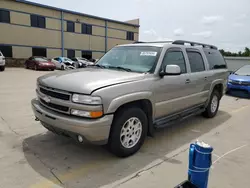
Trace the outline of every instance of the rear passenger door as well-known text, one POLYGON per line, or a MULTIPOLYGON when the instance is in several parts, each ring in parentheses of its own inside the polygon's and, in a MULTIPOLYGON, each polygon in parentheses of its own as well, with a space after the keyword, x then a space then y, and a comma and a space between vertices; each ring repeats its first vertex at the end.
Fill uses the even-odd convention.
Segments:
POLYGON ((186 51, 190 66, 190 71, 189 79, 190 79, 188 84, 192 94, 192 96, 190 96, 191 103, 194 105, 197 105, 203 103, 207 100, 207 97, 209 92, 209 88, 205 87, 207 86, 208 78, 209 74, 207 70, 208 68, 206 64, 205 63, 203 54, 197 49, 186 49, 186 51))

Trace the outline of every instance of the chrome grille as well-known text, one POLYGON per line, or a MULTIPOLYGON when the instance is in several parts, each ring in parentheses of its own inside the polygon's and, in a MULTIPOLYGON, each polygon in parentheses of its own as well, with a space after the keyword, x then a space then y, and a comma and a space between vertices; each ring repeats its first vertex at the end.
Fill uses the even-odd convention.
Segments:
POLYGON ((52 96, 51 97, 63 100, 70 100, 70 94, 68 93, 62 92, 52 88, 42 87, 44 86, 39 86, 39 88, 40 92, 48 96, 52 96))
POLYGON ((239 81, 233 80, 231 83, 231 84, 236 85, 249 86, 250 86, 250 82, 243 81, 239 81))
POLYGON ((47 103, 47 102, 40 98, 40 102, 44 105, 51 108, 64 112, 68 112, 69 111, 69 107, 67 107, 60 105, 51 103, 47 103))
POLYGON ((64 113, 69 114, 70 109, 68 105, 64 105, 66 104, 70 101, 71 97, 71 94, 66 92, 65 92, 52 88, 39 85, 37 89, 37 94, 40 102, 43 106, 48 108, 52 110, 64 113))

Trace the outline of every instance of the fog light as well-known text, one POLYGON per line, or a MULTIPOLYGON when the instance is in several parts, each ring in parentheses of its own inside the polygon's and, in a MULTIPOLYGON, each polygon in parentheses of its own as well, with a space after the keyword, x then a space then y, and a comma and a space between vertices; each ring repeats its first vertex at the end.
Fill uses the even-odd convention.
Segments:
POLYGON ((83 141, 83 137, 79 135, 78 136, 78 140, 81 144, 83 141))

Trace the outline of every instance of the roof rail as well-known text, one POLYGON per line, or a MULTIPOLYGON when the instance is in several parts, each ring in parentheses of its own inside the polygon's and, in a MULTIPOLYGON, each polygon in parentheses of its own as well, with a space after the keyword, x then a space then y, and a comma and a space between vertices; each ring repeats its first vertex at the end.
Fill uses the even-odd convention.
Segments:
POLYGON ((153 41, 147 42, 137 41, 133 43, 172 43, 174 41, 153 41))
POLYGON ((188 43, 192 46, 196 46, 199 45, 203 47, 204 48, 206 48, 217 49, 215 50, 219 49, 215 46, 207 44, 195 42, 182 40, 177 40, 175 41, 171 44, 185 45, 187 43, 188 43))

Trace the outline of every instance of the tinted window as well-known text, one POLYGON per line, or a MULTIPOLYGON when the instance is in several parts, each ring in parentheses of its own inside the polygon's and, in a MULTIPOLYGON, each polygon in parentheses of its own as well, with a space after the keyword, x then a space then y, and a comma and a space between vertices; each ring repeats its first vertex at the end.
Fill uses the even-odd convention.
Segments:
POLYGON ((187 53, 189 60, 191 71, 192 72, 200 72, 205 70, 204 62, 202 57, 200 53, 199 52, 191 51, 187 51, 187 53))
POLYGON ((75 50, 67 50, 67 56, 68 58, 72 58, 75 57, 75 50))
POLYGON ((75 32, 75 26, 74 22, 68 21, 67 22, 67 31, 70 32, 75 32))
POLYGON ((45 28, 46 27, 45 18, 46 17, 34 15, 31 15, 31 26, 34 27, 45 28))
POLYGON ((9 23, 10 23, 10 12, 5 10, 0 10, 0 22, 9 23))
POLYGON ((32 56, 38 56, 47 57, 47 50, 44 48, 32 48, 32 56))
POLYGON ((85 58, 89 60, 90 59, 92 59, 92 52, 90 51, 82 51, 82 58, 85 58))
POLYGON ((126 39, 129 40, 134 40, 134 33, 133 32, 129 32, 128 30, 126 39))
POLYGON ((1 46, 0 44, 0 51, 2 52, 3 56, 8 57, 12 57, 13 56, 12 51, 12 46, 1 46))
POLYGON ((87 34, 92 35, 92 25, 82 24, 82 32, 83 34, 87 34))
POLYGON ((184 57, 182 52, 180 51, 168 51, 170 52, 166 52, 164 59, 163 58, 162 68, 166 66, 167 65, 177 65, 181 68, 181 72, 184 73, 186 73, 186 66, 184 57))
POLYGON ((209 68, 212 69, 214 69, 227 68, 226 63, 223 57, 219 51, 215 50, 204 50, 205 53, 209 64, 209 68))

